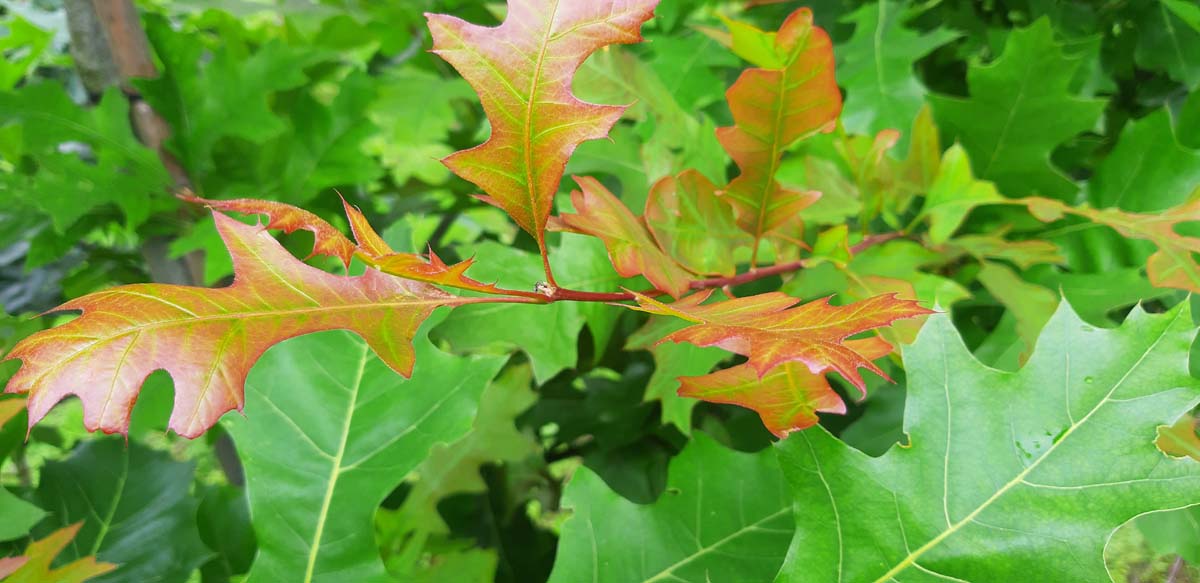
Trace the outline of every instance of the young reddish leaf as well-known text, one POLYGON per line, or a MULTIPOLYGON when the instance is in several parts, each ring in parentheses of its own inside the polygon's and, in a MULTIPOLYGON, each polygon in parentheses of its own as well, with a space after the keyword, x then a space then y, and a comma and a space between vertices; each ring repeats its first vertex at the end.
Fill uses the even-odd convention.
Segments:
POLYGON ((657 288, 677 298, 688 291, 691 278, 689 274, 657 246, 641 220, 633 215, 623 203, 595 179, 588 177, 575 177, 581 190, 573 191, 571 195, 577 214, 565 214, 558 217, 562 227, 583 234, 591 235, 603 240, 617 272, 624 277, 643 275, 657 288))
POLYGON ((688 170, 674 177, 668 176, 655 183, 648 194, 644 219, 658 244, 683 266, 695 273, 706 275, 733 276, 736 271, 733 254, 735 248, 752 244, 754 240, 739 228, 734 219, 732 207, 716 193, 716 186, 697 170, 688 170))
POLYGON ((883 376, 882 371, 871 362, 871 358, 859 352, 862 346, 845 342, 849 336, 889 325, 897 320, 934 313, 914 301, 898 299, 895 295, 882 295, 844 306, 833 306, 825 299, 798 305, 798 299, 779 292, 773 292, 703 305, 711 292, 695 294, 668 305, 635 292, 641 310, 649 313, 676 316, 696 324, 668 335, 660 341, 687 342, 701 346, 717 346, 748 357, 747 363, 761 376, 785 362, 802 361, 814 375, 833 370, 861 389, 866 386, 857 369, 864 368, 883 376))
POLYGON ((516 0, 509 2, 507 17, 498 28, 481 27, 447 15, 427 15, 435 52, 451 64, 477 91, 491 125, 491 138, 480 146, 456 153, 443 161, 452 171, 483 189, 492 202, 510 214, 521 227, 533 235, 545 255, 544 229, 569 156, 582 141, 604 138, 626 107, 584 103, 574 96, 570 87, 576 70, 591 53, 609 44, 641 42, 640 27, 651 15, 658 0, 516 0))
MULTIPOLYGON (((728 187, 726 194, 737 211, 739 225, 758 240, 816 200, 813 194, 786 189, 774 179, 783 151, 798 139, 830 127, 841 111, 841 96, 834 77, 834 59, 831 42, 824 30, 813 25, 811 10, 803 7, 790 15, 777 34, 764 32, 745 25, 738 29, 743 36, 757 38, 761 51, 772 50, 772 58, 758 60, 773 67, 746 70, 726 94, 736 125, 718 129, 718 139, 742 172, 728 187)), ((739 37, 735 35, 735 49, 739 37)))
POLYGON ((474 263, 472 258, 451 266, 446 264, 430 248, 427 259, 419 254, 394 252, 372 227, 360 210, 342 201, 358 246, 356 255, 367 264, 385 273, 408 279, 490 294, 511 295, 543 299, 543 295, 531 292, 504 289, 477 281, 465 275, 466 270, 474 263))
POLYGON ((437 307, 487 301, 483 298, 457 298, 426 284, 393 278, 370 269, 361 277, 342 277, 323 272, 293 258, 263 227, 245 225, 216 212, 213 217, 234 262, 235 276, 232 286, 216 289, 154 284, 126 285, 69 301, 56 310, 78 310, 84 313, 67 324, 35 334, 19 342, 4 359, 22 359, 23 365, 9 381, 6 393, 28 393, 29 425, 41 420, 58 401, 73 393, 81 398, 87 429, 127 433, 130 412, 144 379, 154 370, 165 369, 175 380, 175 401, 169 427, 185 437, 196 437, 213 425, 223 413, 243 406, 244 380, 250 368, 267 348, 288 338, 322 330, 347 329, 361 335, 388 365, 407 377, 413 365, 412 338, 421 322, 437 307))
POLYGON ((1200 462, 1200 436, 1197 435, 1197 431, 1200 427, 1200 421, 1194 416, 1189 414, 1182 417, 1173 426, 1160 426, 1155 443, 1159 450, 1174 457, 1189 457, 1200 462))
POLYGON ((0 577, 7 583, 43 583, 52 581, 56 583, 80 583, 115 570, 117 565, 97 561, 94 557, 88 556, 51 570, 51 564, 59 554, 75 537, 83 523, 77 523, 58 530, 42 539, 29 544, 22 556, 9 559, 0 559, 0 577))
MULTIPOLYGON (((787 362, 760 376, 753 366, 745 364, 702 376, 680 378, 679 395, 711 402, 735 404, 758 412, 766 428, 782 439, 790 432, 810 427, 818 422, 817 412, 845 414, 846 406, 842 399, 831 387, 823 374, 815 374, 799 363, 787 362)), ((845 346, 871 360, 880 358, 892 351, 892 345, 878 336, 864 339, 846 341, 845 346)))
POLYGON ((336 257, 348 267, 355 250, 355 245, 344 236, 342 232, 311 212, 285 203, 254 199, 241 199, 213 200, 201 198, 190 194, 181 194, 177 197, 187 202, 201 204, 216 210, 246 214, 266 215, 268 218, 267 229, 279 229, 289 234, 299 230, 307 230, 314 234, 314 246, 312 254, 336 257))
POLYGON ((360 256, 376 257, 395 253, 393 249, 388 245, 369 223, 361 211, 356 207, 346 202, 343 197, 343 207, 351 227, 357 246, 356 250, 360 256))

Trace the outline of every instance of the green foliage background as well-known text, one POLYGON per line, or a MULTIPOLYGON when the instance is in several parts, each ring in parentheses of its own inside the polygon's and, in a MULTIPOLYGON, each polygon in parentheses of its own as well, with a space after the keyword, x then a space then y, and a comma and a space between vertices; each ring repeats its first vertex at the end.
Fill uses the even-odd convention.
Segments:
MULTIPOLYGON (((418 337, 418 372, 406 382, 341 333, 324 333, 285 343, 269 352, 250 378, 246 418, 231 416, 207 436, 191 442, 163 433, 171 399, 169 377, 155 375, 137 405, 129 441, 83 433, 78 404, 64 403, 24 441, 22 415, 0 431, 0 547, 9 555, 61 525, 85 521, 75 552, 122 565, 101 581, 224 581, 257 580, 574 582, 605 570, 604 581, 767 581, 781 569, 795 523, 788 511, 803 487, 801 442, 791 438, 775 457, 770 436, 752 412, 677 398, 675 377, 702 374, 727 359, 723 352, 686 345, 651 346, 669 325, 602 305, 565 302, 546 306, 480 304, 433 318, 418 337), (727 563, 700 551, 731 536, 727 563), (695 482, 715 498, 696 498, 695 482), (743 514, 732 524, 728 504, 743 514)), ((1154 213, 1200 194, 1200 7, 1188 0, 812 1, 814 16, 832 35, 846 101, 840 128, 789 151, 777 176, 786 183, 822 190, 826 197, 805 216, 811 225, 914 231, 926 216, 934 221, 924 245, 901 240, 840 263, 838 231, 810 242, 824 264, 745 293, 779 287, 798 297, 852 299, 884 281, 902 280, 949 312, 935 326, 985 365, 1010 372, 1062 340, 1039 333, 1051 318, 1102 328, 1117 327, 1139 302, 1147 313, 1184 314, 1185 293, 1151 287, 1142 267, 1152 248, 1086 222, 1045 225, 1012 207, 978 208, 955 234, 954 225, 977 200, 1038 194, 1068 202, 1154 213), (904 158, 932 137, 910 130, 920 115, 933 122, 950 165, 927 192, 886 191, 858 162, 879 130, 902 130, 891 156, 904 158), (996 232, 1013 241, 1049 241, 1055 248, 994 245, 996 232), (920 212, 899 201, 923 198, 920 212)), ((470 87, 428 49, 423 12, 445 12, 478 23, 497 23, 504 5, 473 0, 175 0, 144 0, 138 6, 161 76, 134 82, 137 93, 173 128, 167 146, 201 197, 262 197, 303 206, 344 227, 335 190, 363 209, 397 250, 436 249, 446 260, 475 257, 474 278, 527 289, 542 275, 536 245, 498 210, 475 202, 473 186, 452 176, 437 159, 480 142, 490 130, 470 87)), ((190 256, 196 284, 227 283, 232 268, 209 218, 172 198, 172 177, 129 127, 129 100, 118 89, 89 94, 72 62, 62 1, 8 0, 0 3, 0 331, 0 351, 58 318, 34 316, 64 300, 117 284, 170 279, 163 263, 190 256)), ((575 84, 580 96, 601 103, 634 103, 608 140, 583 144, 567 172, 596 176, 637 210, 654 180, 691 167, 722 184, 732 172, 712 130, 732 122, 723 93, 746 65, 717 40, 726 15, 772 30, 799 4, 663 0, 640 45, 605 50, 586 62, 575 84)), ((1145 516, 1116 534, 1105 557, 1116 580, 1163 580, 1178 560, 1200 581, 1200 513, 1194 508, 1145 516)), ((869 396, 843 416, 826 416, 815 440, 857 473, 900 440, 907 393, 905 359, 885 364, 896 385, 872 378, 869 396)), ((640 286, 615 275, 600 241, 564 233, 550 237, 555 270, 562 285, 601 291, 640 286)), ((1035 404, 988 402, 992 415, 1022 419, 1035 404)), ((877 500, 847 486, 868 529, 877 500)), ((299 234, 285 243, 302 255, 308 243, 299 234)))

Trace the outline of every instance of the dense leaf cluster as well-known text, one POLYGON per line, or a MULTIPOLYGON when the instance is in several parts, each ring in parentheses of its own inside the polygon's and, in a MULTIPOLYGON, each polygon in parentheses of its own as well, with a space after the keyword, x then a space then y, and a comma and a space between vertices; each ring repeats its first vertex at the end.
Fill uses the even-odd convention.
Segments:
POLYGON ((605 581, 1009 581, 1034 573, 1065 582, 1176 576, 1200 562, 1200 441, 1195 413, 1200 383, 1188 367, 1196 332, 1189 293, 1200 292, 1200 75, 1200 8, 1185 0, 1121 3, 824 1, 803 9, 789 3, 670 0, 420 2, 144 0, 125 38, 79 26, 84 3, 33 2, 0 8, 0 304, 0 378, 8 379, 0 416, 0 580, 605 581), (155 74, 124 77, 103 64, 102 48, 144 36, 155 74), (152 136, 140 121, 157 114, 164 133, 152 136))

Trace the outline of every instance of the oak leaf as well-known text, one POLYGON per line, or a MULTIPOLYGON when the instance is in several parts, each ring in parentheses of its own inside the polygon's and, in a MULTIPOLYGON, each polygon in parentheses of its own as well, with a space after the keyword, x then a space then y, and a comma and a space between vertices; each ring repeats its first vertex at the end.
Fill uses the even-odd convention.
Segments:
POLYGON ((327 222, 311 212, 295 206, 279 202, 255 199, 236 199, 214 200, 199 197, 186 192, 177 196, 183 201, 203 205, 216 210, 246 214, 264 215, 268 217, 267 229, 278 229, 290 234, 298 230, 307 230, 314 235, 313 255, 326 255, 340 259, 348 267, 355 250, 355 245, 338 230, 327 222))
POLYGON ((53 581, 59 583, 80 583, 115 570, 117 565, 98 561, 92 556, 84 557, 65 565, 52 569, 51 564, 63 549, 72 542, 83 523, 77 523, 62 528, 39 540, 31 542, 21 556, 0 559, 0 578, 7 583, 39 583, 53 581))
POLYGON ((343 201, 344 207, 357 243, 356 256, 369 265, 384 273, 418 281, 489 294, 522 296, 540 299, 545 298, 541 294, 516 290, 507 290, 467 277, 464 273, 474 264, 474 259, 470 258, 449 266, 430 248, 427 258, 418 254, 395 252, 372 227, 360 210, 343 201))
POLYGON ((774 177, 784 150, 799 139, 831 127, 842 109, 841 95, 834 76, 834 58, 830 38, 823 29, 814 26, 810 9, 801 8, 790 15, 777 33, 767 33, 742 24, 734 26, 734 52, 751 57, 765 68, 746 69, 726 94, 736 125, 718 129, 718 139, 741 170, 741 174, 728 185, 725 195, 737 211, 739 225, 758 240, 816 200, 814 194, 783 188, 774 177))
POLYGON ((491 137, 482 145, 452 155, 442 160, 453 172, 481 187, 490 201, 509 213, 520 226, 534 236, 545 255, 545 227, 568 157, 581 142, 605 137, 626 107, 585 103, 574 96, 570 87, 576 70, 591 53, 608 45, 641 42, 640 25, 651 17, 657 0, 526 0, 510 2, 504 23, 494 28, 478 26, 448 15, 427 14, 433 41, 433 51, 451 64, 477 92, 491 125, 491 137))
POLYGON ((814 375, 833 370, 860 389, 866 386, 857 369, 865 368, 881 376, 885 374, 870 361, 875 348, 845 341, 852 335, 889 325, 897 320, 933 313, 911 300, 902 300, 893 295, 882 295, 844 306, 830 305, 828 298, 799 305, 797 299, 778 291, 708 304, 702 304, 711 294, 711 290, 692 295, 671 304, 665 304, 635 292, 639 310, 654 314, 675 316, 696 324, 670 334, 660 341, 687 342, 700 346, 717 346, 748 357, 747 365, 761 377, 779 365, 790 362, 802 362, 814 375))
MULTIPOLYGON (((703 376, 680 378, 679 395, 711 402, 735 404, 758 412, 766 428, 781 439, 793 431, 810 427, 818 422, 817 412, 845 414, 847 405, 832 388, 823 374, 814 374, 801 363, 787 362, 760 376, 752 366, 743 364, 703 376)), ((892 351, 892 345, 878 336, 857 340, 849 340, 845 343, 852 350, 872 360, 885 356, 892 351)))
POLYGON ((643 221, 637 217, 615 196, 598 181, 589 177, 576 177, 580 190, 573 191, 571 195, 577 214, 563 214, 555 221, 567 230, 594 236, 603 240, 618 274, 627 277, 643 275, 657 288, 677 298, 689 290, 691 275, 658 247, 643 221))
POLYGON ((69 323, 25 338, 5 358, 23 360, 23 365, 9 381, 6 393, 28 393, 29 424, 37 423, 59 401, 72 393, 82 400, 85 427, 110 433, 128 431, 129 415, 144 379, 153 371, 165 368, 175 381, 175 404, 168 426, 184 437, 196 437, 213 425, 223 413, 244 405, 243 386, 247 372, 264 351, 281 340, 321 330, 346 329, 361 335, 389 366, 407 377, 413 366, 412 338, 421 322, 437 307, 484 301, 480 298, 457 298, 426 284, 394 278, 372 270, 359 277, 334 276, 296 260, 260 226, 248 226, 215 212, 214 220, 233 259, 235 276, 232 286, 216 289, 154 284, 126 285, 71 300, 55 310, 80 310, 84 314, 69 323))

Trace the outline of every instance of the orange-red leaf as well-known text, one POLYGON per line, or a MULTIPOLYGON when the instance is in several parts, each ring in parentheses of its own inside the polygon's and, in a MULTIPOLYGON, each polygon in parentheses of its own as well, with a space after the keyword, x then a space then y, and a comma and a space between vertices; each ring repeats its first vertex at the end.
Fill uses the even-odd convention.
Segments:
POLYGON ((427 15, 435 52, 449 62, 470 84, 479 95, 491 126, 491 138, 480 146, 454 154, 443 161, 453 172, 479 186, 496 205, 508 212, 521 227, 535 236, 544 252, 544 232, 554 196, 571 153, 583 141, 605 137, 626 107, 585 103, 574 96, 570 88, 576 71, 589 54, 609 44, 640 42, 640 25, 651 17, 658 0, 510 0, 505 21, 496 28, 477 26, 447 15, 427 15))
POLYGON ((735 224, 732 208, 726 200, 717 196, 716 186, 697 170, 688 170, 676 176, 667 176, 653 185, 647 199, 644 220, 658 244, 683 266, 695 273, 706 275, 733 276, 736 270, 733 254, 737 247, 752 245, 753 240, 735 224))
POLYGON ((668 305, 640 294, 635 294, 642 311, 679 317, 696 324, 666 336, 662 341, 687 342, 701 346, 717 346, 748 357, 747 363, 761 376, 785 362, 802 362, 814 375, 833 370, 860 389, 866 386, 857 369, 865 368, 882 376, 882 371, 871 362, 871 357, 860 352, 862 345, 845 342, 849 336, 889 325, 897 320, 933 313, 913 301, 900 299, 894 295, 882 295, 844 306, 830 305, 828 298, 799 305, 797 299, 778 291, 703 305, 710 293, 698 293, 668 305))
POLYGON ((343 201, 348 219, 358 245, 357 256, 367 264, 385 273, 408 279, 490 294, 513 295, 543 299, 541 294, 515 290, 507 290, 469 278, 464 274, 474 262, 472 258, 453 265, 448 265, 430 249, 427 258, 411 253, 398 253, 392 250, 368 222, 363 214, 356 208, 343 201))
POLYGON ((324 220, 309 211, 284 203, 254 199, 241 199, 213 200, 201 198, 190 194, 182 194, 178 197, 187 202, 202 204, 217 210, 247 214, 260 214, 268 217, 267 229, 278 229, 290 234, 298 230, 307 230, 314 234, 314 246, 312 254, 336 257, 348 267, 355 250, 355 245, 345 237, 343 233, 324 220))
POLYGON ((594 236, 603 240, 617 273, 625 277, 643 275, 657 288, 677 298, 688 291, 691 276, 657 246, 644 224, 622 202, 595 179, 588 177, 575 177, 580 189, 572 192, 572 198, 577 214, 565 214, 558 217, 563 226, 573 231, 594 236))
MULTIPOLYGON (((811 373, 803 364, 788 362, 774 368, 762 376, 752 366, 744 364, 702 376, 680 378, 679 395, 711 402, 735 404, 758 412, 766 428, 781 439, 792 431, 806 428, 818 422, 817 412, 845 414, 846 406, 842 399, 832 388, 824 375, 811 373)), ((879 336, 864 339, 846 341, 847 347, 871 360, 884 357, 893 347, 879 336)))
POLYGON ((83 523, 77 523, 58 530, 44 538, 30 543, 22 556, 9 559, 0 559, 0 577, 7 583, 80 583, 115 570, 117 565, 97 561, 94 557, 88 556, 51 570, 51 564, 60 553, 75 537, 83 523))
POLYGON ((760 238, 781 225, 815 200, 812 194, 783 188, 775 179, 775 173, 784 150, 799 139, 830 127, 841 111, 842 100, 834 75, 834 60, 831 41, 824 30, 813 25, 811 11, 803 7, 790 15, 777 33, 767 33, 740 24, 734 36, 735 52, 740 38, 749 38, 755 41, 759 52, 774 52, 758 60, 769 68, 747 69, 727 92, 727 97, 736 125, 718 129, 718 139, 742 172, 727 188, 726 195, 737 211, 739 225, 756 238, 760 238))
POLYGON ((321 330, 346 329, 361 335, 384 362, 403 375, 409 374, 414 361, 411 340, 421 322, 438 306, 487 301, 480 298, 457 298, 426 284, 394 278, 370 269, 360 277, 336 276, 314 268, 294 258, 260 226, 245 225, 216 212, 214 219, 233 260, 235 276, 232 286, 216 289, 154 284, 126 285, 69 301, 57 310, 80 310, 83 315, 64 325, 37 333, 19 342, 4 359, 22 359, 23 365, 9 381, 6 393, 28 393, 29 424, 41 420, 58 401, 73 393, 81 398, 86 428, 111 432, 127 432, 130 412, 144 379, 154 370, 165 369, 175 380, 175 401, 169 427, 185 437, 196 437, 213 425, 224 412, 243 407, 244 380, 250 368, 267 348, 288 338, 321 330))

